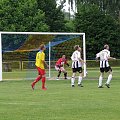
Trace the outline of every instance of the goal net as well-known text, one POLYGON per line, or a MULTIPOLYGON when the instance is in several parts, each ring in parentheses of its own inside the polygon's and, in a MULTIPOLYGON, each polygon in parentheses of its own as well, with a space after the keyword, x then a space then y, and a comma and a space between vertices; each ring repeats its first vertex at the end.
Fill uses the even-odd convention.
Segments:
MULTIPOLYGON (((83 51, 82 56, 84 60, 85 61, 86 61, 86 57, 85 38, 85 33, 62 33, 34 32, 0 32, 0 75, 0 81, 5 80, 26 80, 35 79, 37 75, 37 70, 34 69, 36 69, 35 62, 36 53, 39 51, 39 45, 43 43, 46 45, 46 52, 45 50, 46 57, 46 61, 49 65, 49 68, 46 68, 46 75, 48 79, 56 79, 57 72, 55 69, 55 64, 58 59, 62 57, 62 55, 66 55, 68 62, 70 65, 71 67, 71 60, 70 58, 74 50, 74 48, 73 50, 74 45, 79 45, 82 47, 83 51)), ((68 73, 68 77, 71 77, 72 73, 71 68, 69 68, 66 66, 64 66, 68 73)), ((84 78, 86 75, 86 65, 85 63, 83 67, 84 69, 84 78)), ((61 74, 61 80, 63 76, 61 74)))

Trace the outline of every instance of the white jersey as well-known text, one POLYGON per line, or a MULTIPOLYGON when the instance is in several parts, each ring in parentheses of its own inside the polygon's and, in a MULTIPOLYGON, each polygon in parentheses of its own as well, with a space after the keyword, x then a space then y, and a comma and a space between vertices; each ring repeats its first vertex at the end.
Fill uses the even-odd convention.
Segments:
POLYGON ((82 63, 80 61, 81 57, 81 53, 77 50, 75 51, 74 51, 71 57, 72 61, 72 68, 77 68, 82 67, 82 63))
POLYGON ((96 53, 96 58, 100 58, 100 68, 101 68, 109 67, 108 59, 110 56, 110 51, 106 49, 105 49, 101 51, 97 54, 96 53))

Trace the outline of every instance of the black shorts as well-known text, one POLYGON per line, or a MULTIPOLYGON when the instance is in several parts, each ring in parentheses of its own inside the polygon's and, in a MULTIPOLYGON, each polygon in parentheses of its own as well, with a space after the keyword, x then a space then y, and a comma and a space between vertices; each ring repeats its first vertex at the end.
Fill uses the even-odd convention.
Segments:
POLYGON ((112 72, 112 68, 109 66, 110 67, 100 68, 100 72, 102 73, 110 71, 112 72))
POLYGON ((80 72, 78 73, 82 73, 83 69, 82 71, 82 67, 78 67, 80 68, 72 68, 73 73, 80 72))

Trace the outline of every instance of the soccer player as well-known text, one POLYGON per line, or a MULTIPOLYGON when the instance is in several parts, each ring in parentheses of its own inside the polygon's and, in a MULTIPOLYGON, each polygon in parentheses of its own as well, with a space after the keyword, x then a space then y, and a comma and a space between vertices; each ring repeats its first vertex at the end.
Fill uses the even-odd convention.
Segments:
POLYGON ((104 72, 108 72, 109 73, 108 78, 105 84, 107 87, 108 88, 110 88, 110 82, 112 79, 112 68, 110 66, 108 61, 113 59, 114 60, 117 58, 110 57, 109 45, 105 44, 107 45, 104 45, 104 50, 103 50, 96 54, 96 60, 98 61, 99 58, 100 60, 100 69, 101 75, 100 73, 99 79, 98 88, 103 88, 102 82, 104 74, 104 72))
POLYGON ((58 60, 56 63, 55 68, 58 72, 57 79, 58 81, 61 74, 62 71, 64 74, 64 78, 67 79, 67 73, 65 69, 64 70, 64 65, 65 63, 68 67, 70 65, 68 63, 65 55, 61 55, 63 56, 59 59, 58 60))
POLYGON ((46 75, 45 77, 46 72, 45 74, 45 69, 44 65, 46 65, 48 68, 48 65, 45 61, 45 55, 44 50, 45 52, 46 48, 44 44, 41 44, 40 46, 40 50, 37 54, 36 57, 36 63, 35 64, 38 72, 38 76, 34 82, 33 81, 31 85, 33 90, 34 90, 35 85, 38 81, 42 79, 42 90, 46 90, 48 88, 45 87, 46 75))
POLYGON ((72 70, 73 72, 71 80, 71 86, 74 87, 76 86, 74 85, 76 72, 79 72, 78 85, 79 87, 83 87, 82 83, 82 79, 83 75, 82 66, 84 62, 81 57, 81 52, 82 50, 80 46, 79 45, 75 45, 74 47, 75 51, 73 53, 71 57, 72 61, 72 70))

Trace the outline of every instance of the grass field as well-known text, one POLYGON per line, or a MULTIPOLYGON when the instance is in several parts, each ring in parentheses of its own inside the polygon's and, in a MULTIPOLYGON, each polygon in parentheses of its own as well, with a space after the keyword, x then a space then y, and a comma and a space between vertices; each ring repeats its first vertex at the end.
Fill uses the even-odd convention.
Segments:
MULTIPOLYGON (((36 85, 36 89, 33 91, 30 86, 32 81, 30 80, 5 80, 2 82, 0 82, 0 120, 120 120, 120 68, 115 68, 113 69, 114 73, 113 79, 111 83, 111 88, 106 88, 105 85, 103 89, 101 89, 97 88, 97 78, 99 74, 98 70, 94 69, 89 69, 88 73, 89 73, 87 78, 83 80, 84 87, 80 89, 77 85, 77 80, 75 88, 71 88, 70 84, 70 80, 59 80, 61 81, 49 80, 47 82, 47 86, 48 90, 46 91, 42 91, 41 88, 41 82, 40 82, 36 85)), ((10 73, 3 73, 3 77, 8 77, 10 73)), ((105 79, 104 82, 105 84, 105 79)))

